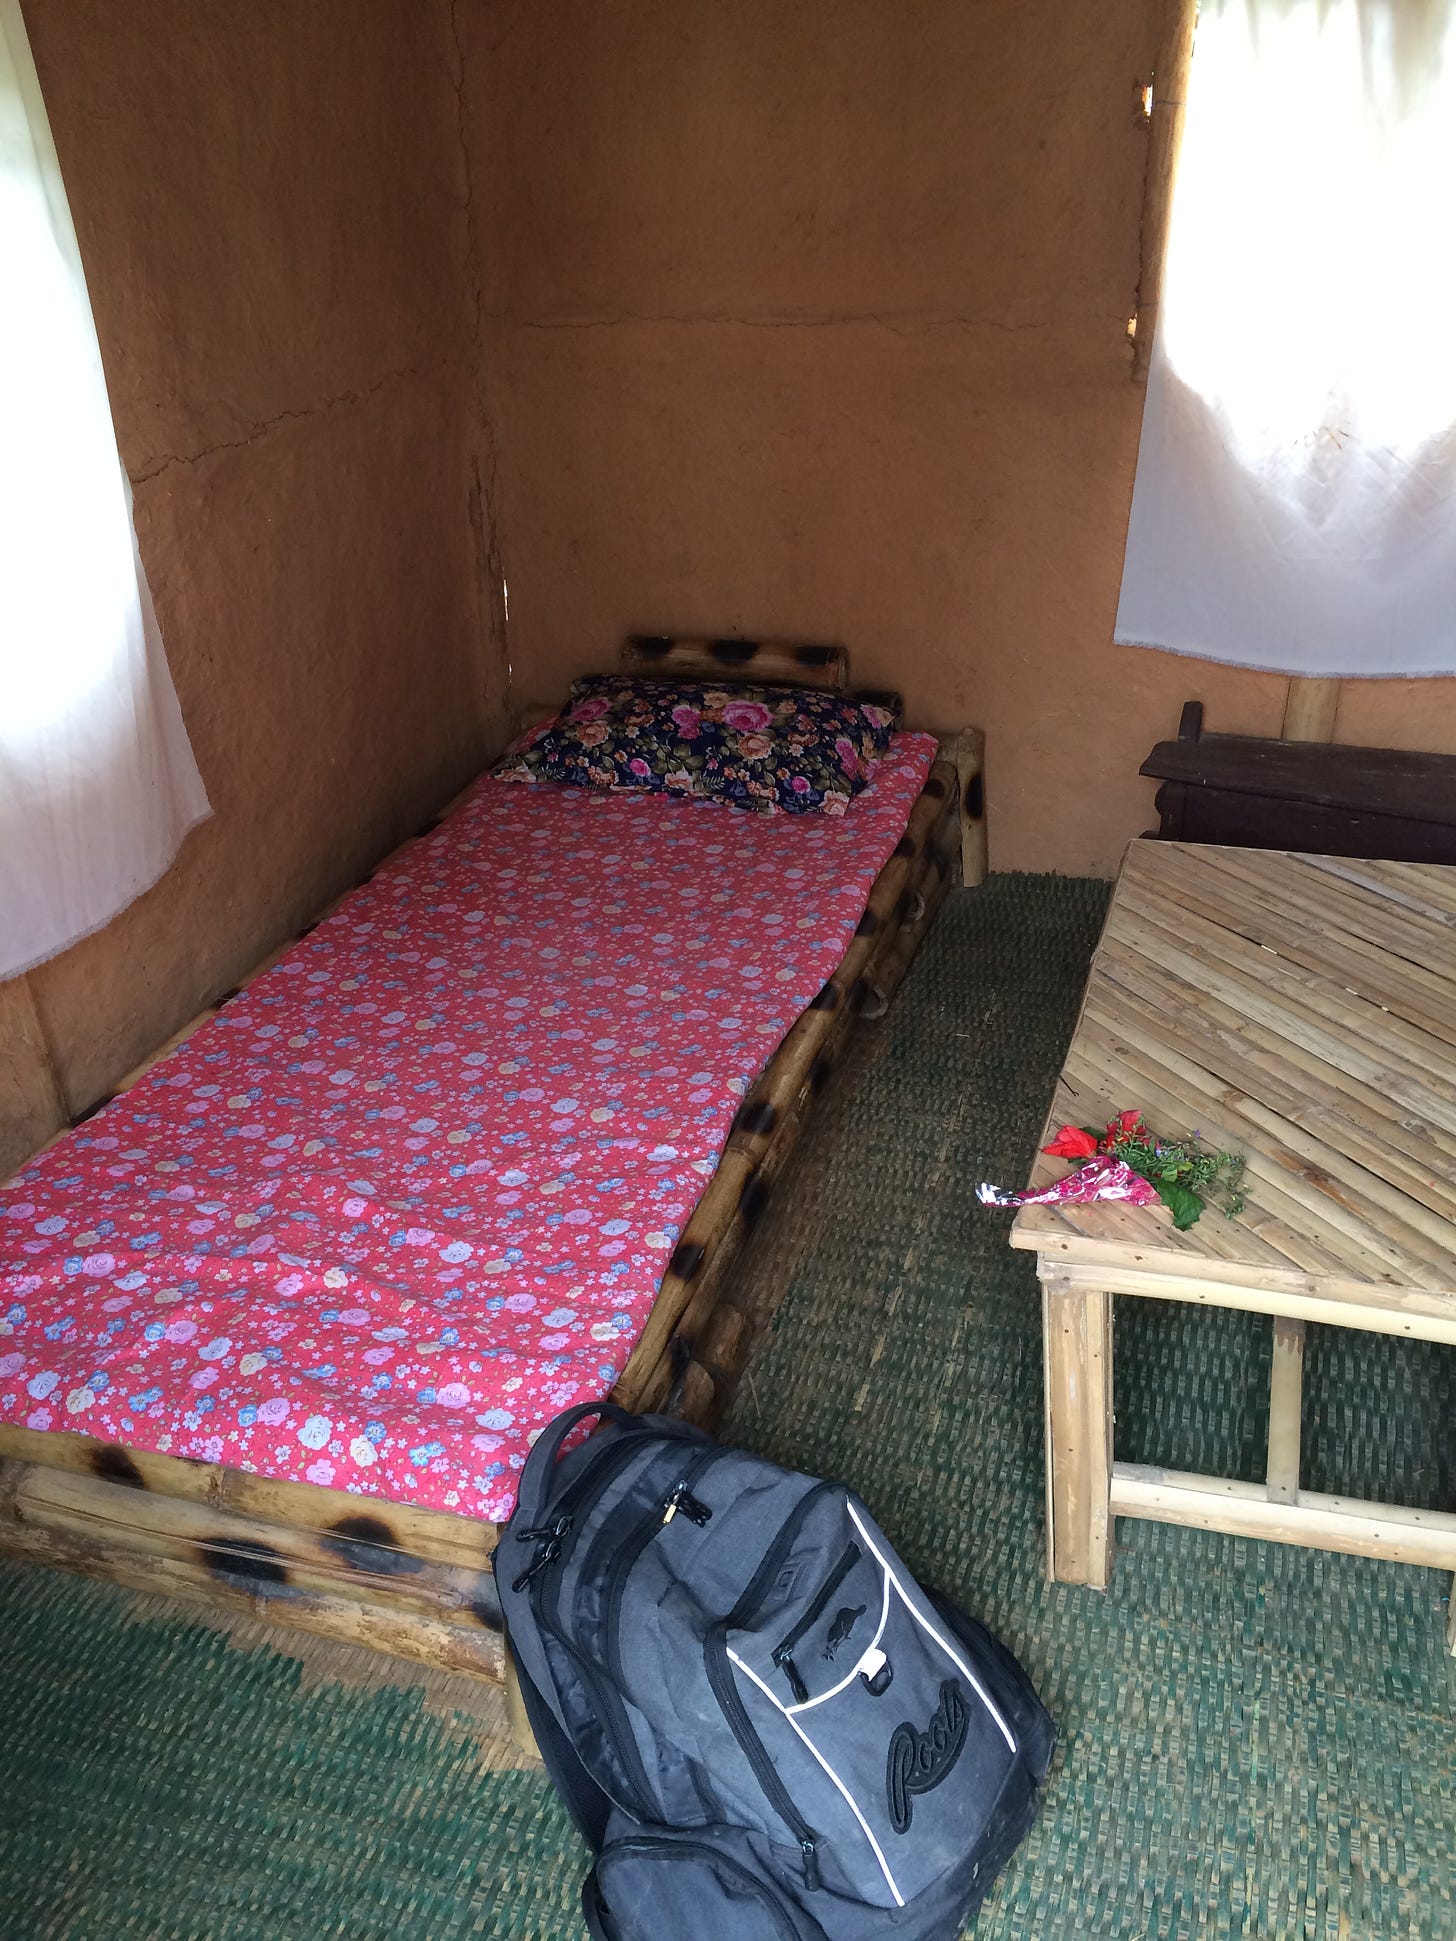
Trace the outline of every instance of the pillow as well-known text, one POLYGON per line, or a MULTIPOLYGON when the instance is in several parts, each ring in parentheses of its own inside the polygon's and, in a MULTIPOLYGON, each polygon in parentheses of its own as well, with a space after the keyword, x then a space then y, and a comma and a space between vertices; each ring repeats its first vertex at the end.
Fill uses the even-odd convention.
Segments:
POLYGON ((602 789, 638 789, 675 793, 755 811, 843 815, 886 751, 899 713, 898 696, 858 696, 781 686, 723 687, 710 682, 661 682, 620 675, 594 675, 575 680, 564 712, 535 730, 495 770, 507 779, 546 780, 602 789))

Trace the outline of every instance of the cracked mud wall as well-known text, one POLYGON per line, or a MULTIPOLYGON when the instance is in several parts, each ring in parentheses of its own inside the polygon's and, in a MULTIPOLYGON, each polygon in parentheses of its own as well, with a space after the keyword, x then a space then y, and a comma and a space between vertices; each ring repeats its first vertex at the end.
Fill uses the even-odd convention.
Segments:
POLYGON ((491 754, 504 734, 506 670, 492 579, 489 451, 482 420, 468 175, 459 119, 460 67, 448 0, 359 5, 353 0, 188 0, 26 0, 24 9, 78 230, 145 561, 190 736, 214 809, 160 884, 105 930, 0 992, 0 1172, 96 1096, 423 820, 491 754))
MULTIPOLYGON (((1111 644, 1142 406, 1124 333, 1137 290, 1146 133, 1134 116, 1135 88, 1152 70, 1166 0, 1098 6, 1087 0, 555 0, 461 8, 485 197, 486 370, 501 442, 503 533, 515 678, 521 693, 550 700, 572 673, 608 664, 625 631, 723 632, 844 641, 858 679, 902 688, 917 726, 985 726, 992 867, 1113 873, 1126 840, 1151 824, 1153 787, 1135 772, 1154 741, 1174 733, 1182 701, 1202 696, 1210 729, 1278 734, 1286 681, 1111 644)), ((1456 688, 1396 683, 1346 684, 1339 738, 1456 748, 1456 688)))

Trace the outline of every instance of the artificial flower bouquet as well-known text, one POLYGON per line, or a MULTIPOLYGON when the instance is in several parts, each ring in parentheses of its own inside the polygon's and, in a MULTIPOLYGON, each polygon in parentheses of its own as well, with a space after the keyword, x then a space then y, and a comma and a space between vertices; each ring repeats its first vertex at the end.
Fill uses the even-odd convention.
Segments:
POLYGON ((1196 1133, 1187 1141, 1159 1140, 1147 1126, 1139 1110, 1126 1110, 1118 1114, 1101 1130, 1065 1125, 1043 1152, 1083 1163, 1061 1180, 1038 1192, 1008 1193, 985 1183, 978 1188, 978 1198, 987 1205, 1084 1204, 1099 1200, 1118 1201, 1134 1205, 1167 1204, 1177 1230, 1191 1228, 1209 1203, 1232 1215, 1242 1210, 1243 1157, 1208 1148, 1196 1133))

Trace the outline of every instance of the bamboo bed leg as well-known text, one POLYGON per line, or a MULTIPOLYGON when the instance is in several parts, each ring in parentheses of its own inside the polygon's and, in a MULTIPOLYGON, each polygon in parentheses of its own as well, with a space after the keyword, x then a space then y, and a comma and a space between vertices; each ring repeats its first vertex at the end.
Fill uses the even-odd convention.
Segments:
POLYGON ((1112 1295, 1051 1278, 1043 1282, 1048 1542, 1048 1573, 1051 1579, 1105 1589, 1111 1579, 1114 1529, 1110 1503, 1113 1457, 1112 1361, 1112 1295))
POLYGON ((1270 1502, 1293 1503, 1298 1500, 1301 1432, 1301 1398, 1306 1322, 1278 1315, 1273 1321, 1273 1335, 1267 1468, 1267 1492, 1270 1502))
POLYGON ((959 777, 961 797, 961 847, 963 882, 969 888, 984 883, 988 869, 988 858, 984 795, 984 734, 982 730, 972 728, 960 731, 945 743, 946 751, 954 762, 959 777))

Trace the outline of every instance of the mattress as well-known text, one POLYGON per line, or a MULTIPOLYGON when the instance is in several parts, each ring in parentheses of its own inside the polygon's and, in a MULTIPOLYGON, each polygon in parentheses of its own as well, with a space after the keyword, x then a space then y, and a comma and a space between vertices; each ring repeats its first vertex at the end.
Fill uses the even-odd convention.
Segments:
POLYGON ((440 827, 396 853, 327 920, 123 1095, 0 1188, 0 1422, 62 1432, 500 1521, 534 1435, 559 1409, 604 1395, 622 1371, 683 1226, 716 1167, 741 1097, 845 954, 875 877, 900 838, 936 750, 930 736, 902 735, 847 817, 756 815, 671 797, 480 781, 440 827))

